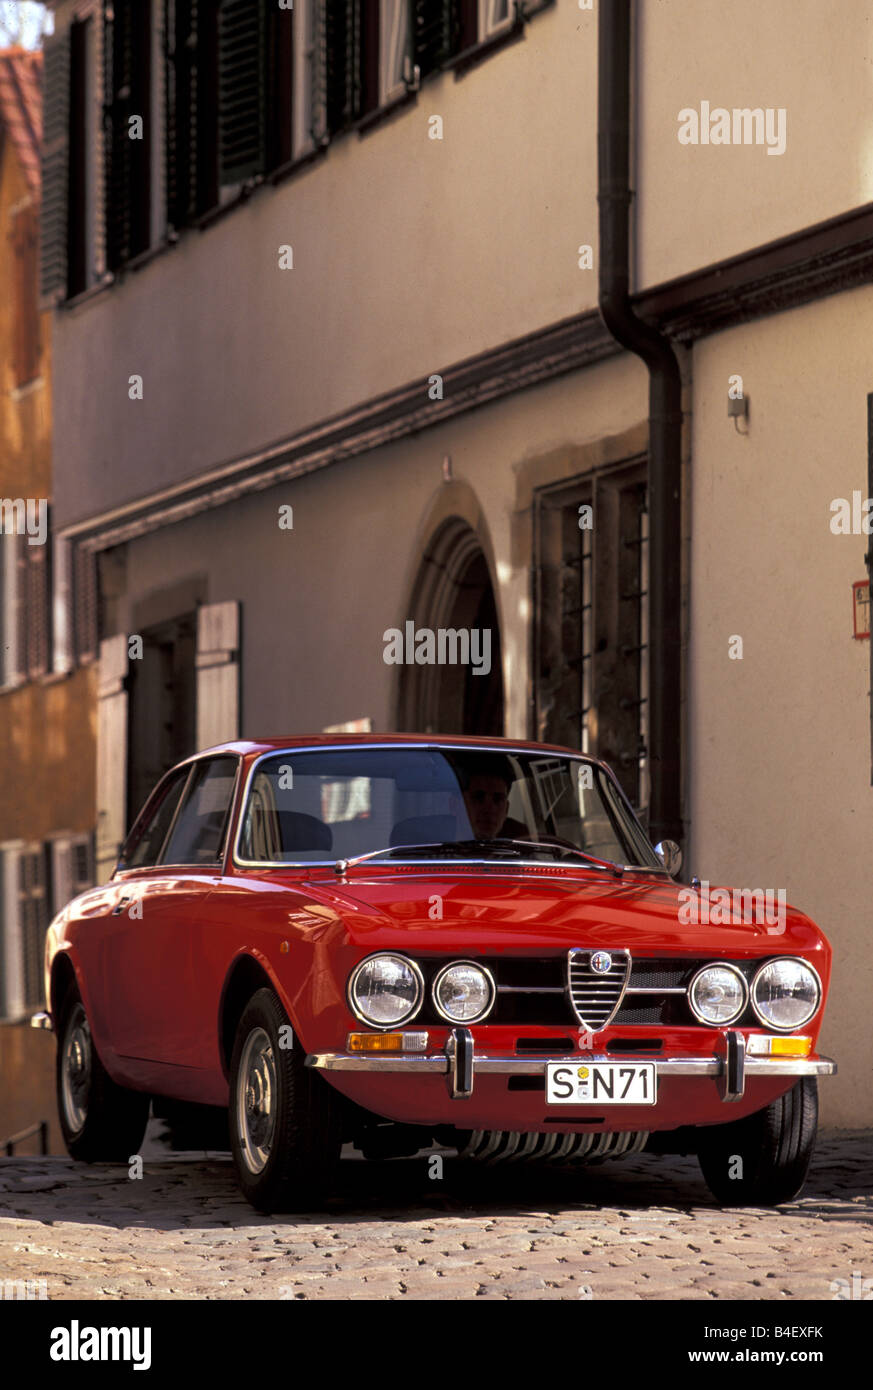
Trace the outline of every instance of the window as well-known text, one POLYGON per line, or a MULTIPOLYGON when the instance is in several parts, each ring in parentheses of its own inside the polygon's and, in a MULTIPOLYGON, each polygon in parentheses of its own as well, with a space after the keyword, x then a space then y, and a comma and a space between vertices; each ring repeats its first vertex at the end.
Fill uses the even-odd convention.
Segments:
POLYGON ((11 239, 14 256, 13 283, 13 379, 15 387, 22 387, 37 377, 40 357, 40 326, 38 304, 37 258, 39 237, 38 209, 29 202, 13 211, 11 218, 11 239))
POLYGON ((213 864, 219 860, 232 798, 237 768, 237 760, 233 757, 210 759, 196 764, 181 809, 173 827, 169 842, 160 862, 165 864, 191 865, 196 864, 213 864))
POLYGON ((148 248, 150 241, 151 203, 151 143, 152 125, 151 94, 152 0, 114 0, 104 7, 104 88, 106 131, 106 243, 107 265, 113 270, 148 248))
POLYGON ((379 15, 380 61, 380 99, 383 104, 396 100, 405 93, 412 78, 410 7, 407 0, 381 0, 379 15))
POLYGON ((570 746, 603 759, 612 767, 634 807, 642 813, 647 805, 647 688, 648 682, 647 583, 648 543, 645 463, 636 462, 595 472, 585 478, 540 491, 536 499, 535 624, 535 739, 570 746))
POLYGON ((183 227, 217 204, 219 191, 217 102, 218 88, 218 0, 165 0, 165 27, 167 51, 166 89, 166 164, 167 220, 172 227, 183 227))
POLYGON ((8 511, 4 519, 5 529, 0 535, 0 686, 12 686, 47 673, 51 666, 52 641, 50 541, 32 545, 25 531, 11 530, 8 511))
POLYGON ((121 852, 120 867, 128 869, 152 866, 156 863, 177 809, 190 769, 185 766, 169 776, 165 782, 156 790, 155 799, 150 800, 134 827, 121 852))
POLYGON ((51 911, 54 916, 63 909, 68 902, 94 884, 94 854, 93 835, 81 834, 76 836, 66 835, 58 836, 51 841, 51 911))

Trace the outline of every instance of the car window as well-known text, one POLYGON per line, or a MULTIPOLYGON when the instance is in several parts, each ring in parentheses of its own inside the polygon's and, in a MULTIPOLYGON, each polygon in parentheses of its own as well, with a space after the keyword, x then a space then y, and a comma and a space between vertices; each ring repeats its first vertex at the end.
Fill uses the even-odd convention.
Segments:
POLYGON ((125 848, 121 864, 123 868, 147 867, 155 864, 179 803, 190 770, 187 766, 180 769, 167 780, 158 803, 153 809, 139 831, 135 829, 125 848))
POLYGON ((161 859, 162 864, 198 864, 213 863, 219 858, 236 776, 237 760, 231 756, 206 760, 196 765, 166 849, 161 859))

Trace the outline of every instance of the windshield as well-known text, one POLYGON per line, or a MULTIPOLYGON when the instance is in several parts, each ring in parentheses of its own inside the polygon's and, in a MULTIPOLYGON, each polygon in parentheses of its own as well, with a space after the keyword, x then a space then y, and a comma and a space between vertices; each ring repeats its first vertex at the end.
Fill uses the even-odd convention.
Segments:
POLYGON ((381 746, 280 752, 260 760, 251 778, 238 841, 237 858, 244 863, 331 863, 385 849, 387 863, 401 859, 403 846, 441 845, 476 840, 465 858, 486 858, 490 842, 530 842, 534 857, 533 843, 553 843, 602 859, 660 870, 662 866, 617 788, 600 768, 583 759, 553 754, 452 748, 381 746))

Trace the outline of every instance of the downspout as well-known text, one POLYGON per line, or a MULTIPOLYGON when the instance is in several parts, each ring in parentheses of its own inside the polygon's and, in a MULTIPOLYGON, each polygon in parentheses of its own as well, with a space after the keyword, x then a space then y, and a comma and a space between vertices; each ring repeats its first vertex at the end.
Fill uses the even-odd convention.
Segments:
POLYGON ((649 628, 648 752, 650 775, 649 834, 654 843, 667 838, 682 841, 680 747, 681 380, 678 362, 668 339, 636 316, 630 303, 630 128, 631 0, 600 0, 598 27, 598 122, 599 310, 608 329, 617 342, 640 357, 649 369, 649 557, 648 600, 649 628))

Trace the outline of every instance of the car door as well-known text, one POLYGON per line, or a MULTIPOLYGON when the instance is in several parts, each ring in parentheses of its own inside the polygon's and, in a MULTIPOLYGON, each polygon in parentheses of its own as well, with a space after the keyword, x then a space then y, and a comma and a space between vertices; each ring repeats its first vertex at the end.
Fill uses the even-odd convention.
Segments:
MULTIPOLYGON (((158 1068, 196 1068, 195 1055, 210 1005, 200 987, 195 932, 207 897, 221 879, 223 849, 240 759, 229 754, 197 760, 186 767, 185 785, 153 862, 139 863, 125 880, 119 926, 106 953, 107 987, 113 1044, 118 1056, 152 1064, 158 1068)), ((159 1090, 162 1084, 159 1070, 146 1079, 159 1090)), ((142 857, 147 862, 155 850, 152 844, 142 857)), ((172 1090, 172 1077, 168 1075, 168 1092, 172 1090)))

